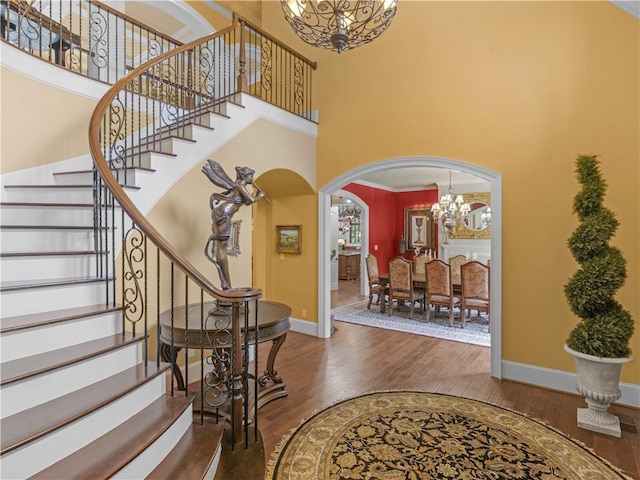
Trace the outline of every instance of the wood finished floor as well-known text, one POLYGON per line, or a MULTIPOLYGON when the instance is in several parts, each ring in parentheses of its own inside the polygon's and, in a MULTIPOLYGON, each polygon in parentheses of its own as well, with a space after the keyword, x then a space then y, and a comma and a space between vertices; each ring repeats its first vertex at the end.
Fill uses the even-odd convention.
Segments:
MULTIPOLYGON (((259 427, 263 435, 265 454, 269 458, 283 437, 318 410, 344 399, 375 391, 402 389, 450 394, 474 399, 509 408, 541 420, 580 441, 636 479, 640 480, 640 435, 625 430, 620 439, 576 428, 576 408, 585 406, 582 397, 493 378, 489 375, 490 349, 477 346, 344 323, 336 322, 338 329, 330 339, 321 339, 293 332, 289 333, 276 361, 275 367, 287 385, 288 396, 265 405, 259 412, 259 427)), ((621 418, 624 429, 640 431, 640 410, 615 405, 609 410, 621 418)), ((332 292, 332 308, 358 301, 348 290, 357 290, 358 281, 351 281, 337 292, 332 292)), ((268 355, 268 345, 262 344, 260 353, 263 359, 268 355)))

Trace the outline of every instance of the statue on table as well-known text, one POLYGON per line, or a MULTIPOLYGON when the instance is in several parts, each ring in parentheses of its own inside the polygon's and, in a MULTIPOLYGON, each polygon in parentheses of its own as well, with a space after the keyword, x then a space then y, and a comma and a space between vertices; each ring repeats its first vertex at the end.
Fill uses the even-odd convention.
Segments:
POLYGON ((236 177, 235 182, 227 175, 220 164, 213 160, 209 159, 207 164, 203 166, 202 171, 213 184, 225 189, 222 193, 213 193, 210 197, 210 202, 212 225, 212 232, 205 247, 205 255, 216 267, 220 278, 222 290, 227 290, 231 288, 227 254, 228 242, 231 234, 232 218, 242 205, 250 205, 262 198, 266 198, 264 193, 253 181, 254 170, 247 167, 236 167, 236 177), (257 193, 253 193, 250 183, 256 187, 257 193))

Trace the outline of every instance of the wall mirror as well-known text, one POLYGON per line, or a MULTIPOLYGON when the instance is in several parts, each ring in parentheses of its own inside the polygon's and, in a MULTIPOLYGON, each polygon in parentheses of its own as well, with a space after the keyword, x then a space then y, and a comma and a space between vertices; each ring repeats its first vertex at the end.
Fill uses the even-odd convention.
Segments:
POLYGON ((449 236, 456 239, 491 239, 491 204, 489 192, 474 193, 464 194, 464 200, 469 204, 470 208, 469 214, 465 220, 457 222, 453 230, 449 236))

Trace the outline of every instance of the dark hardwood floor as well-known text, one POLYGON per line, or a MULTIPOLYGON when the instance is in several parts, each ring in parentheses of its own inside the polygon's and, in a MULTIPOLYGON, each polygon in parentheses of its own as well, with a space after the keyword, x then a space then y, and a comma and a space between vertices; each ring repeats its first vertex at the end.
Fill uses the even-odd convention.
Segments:
MULTIPOLYGON (((259 412, 259 427, 263 436, 265 453, 268 460, 284 436, 318 410, 344 399, 374 391, 402 389, 443 393, 471 398, 519 411, 543 421, 580 441, 636 479, 640 477, 640 410, 616 405, 609 410, 621 418, 624 430, 620 439, 576 428, 576 408, 585 406, 583 398, 578 396, 493 378, 489 375, 490 349, 483 347, 344 323, 336 322, 338 329, 328 340, 291 332, 279 353, 275 366, 287 386, 288 396, 265 405, 259 412)), ((349 281, 336 292, 332 292, 332 308, 356 302, 358 281, 349 281)), ((266 359, 268 345, 262 344, 260 354, 266 359)))

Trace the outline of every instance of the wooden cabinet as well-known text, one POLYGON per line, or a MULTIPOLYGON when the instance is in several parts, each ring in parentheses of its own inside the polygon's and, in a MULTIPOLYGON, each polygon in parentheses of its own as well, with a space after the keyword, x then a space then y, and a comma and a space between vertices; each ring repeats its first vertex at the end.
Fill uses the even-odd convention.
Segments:
POLYGON ((360 277, 360 254, 359 253, 355 254, 340 254, 339 257, 339 274, 338 272, 339 279, 346 280, 356 279, 360 277))

